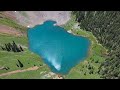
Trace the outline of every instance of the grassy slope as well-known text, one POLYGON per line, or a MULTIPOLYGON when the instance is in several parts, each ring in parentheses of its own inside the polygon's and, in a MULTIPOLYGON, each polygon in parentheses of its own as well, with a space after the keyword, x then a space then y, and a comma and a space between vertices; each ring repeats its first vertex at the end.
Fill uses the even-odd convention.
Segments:
MULTIPOLYGON (((8 67, 11 69, 7 70, 0 70, 0 74, 3 73, 4 73, 15 70, 21 69, 25 69, 31 67, 35 65, 40 67, 41 68, 36 71, 33 71, 14 74, 13 75, 5 76, 0 77, 1 78, 40 78, 40 74, 37 74, 44 71, 49 72, 50 70, 47 65, 45 65, 41 58, 37 55, 32 53, 32 52, 28 50, 28 41, 26 36, 21 37, 17 37, 5 34, 1 34, 0 32, 0 46, 5 44, 6 43, 12 42, 13 40, 17 43, 15 44, 19 44, 23 46, 25 51, 24 52, 16 53, 12 52, 2 51, 0 47, 0 67, 5 66, 3 67, 8 67), (22 62, 24 66, 23 68, 17 67, 18 62, 17 59, 18 59, 22 62)), ((1 16, 4 18, 0 18, 0 24, 8 26, 15 28, 15 29, 20 31, 24 33, 26 33, 26 29, 28 28, 22 26, 18 24, 14 21, 13 20, 6 17, 1 14, 3 13, 0 13, 0 17, 1 16)))
MULTIPOLYGON (((35 65, 41 68, 36 71, 25 72, 22 74, 23 73, 13 74, 14 75, 0 77, 0 78, 40 78, 39 74, 37 73, 41 73, 39 72, 46 70, 46 71, 50 71, 48 67, 46 67, 48 66, 44 64, 41 58, 37 55, 29 51, 28 48, 24 48, 25 51, 23 52, 17 53, 4 51, 0 50, 0 66, 3 66, 11 68, 8 70, 0 70, 0 73, 3 73, 15 70, 21 69, 25 69, 31 67, 35 65), (17 60, 18 59, 23 63, 24 67, 22 68, 16 66, 17 62, 18 64, 17 60), (28 73, 32 73, 30 74, 28 73), (29 75, 29 77, 27 76, 29 75), (41 65, 43 66, 40 66, 41 65)), ((16 44, 20 44, 25 47, 27 47, 27 38, 25 37, 19 37, 19 38, 17 37, 5 35, 0 34, 0 45, 4 45, 4 43, 12 42, 13 39, 16 43, 16 44)))
MULTIPOLYGON (((10 68, 8 71, 6 70, 0 70, 0 73, 2 73, 10 71, 21 69, 23 69, 36 65, 40 67, 39 69, 35 71, 31 71, 20 73, 15 74, 7 76, 0 77, 1 78, 15 78, 19 79, 20 78, 26 79, 33 78, 31 79, 41 78, 46 74, 50 72, 50 70, 47 65, 45 65, 38 55, 36 55, 29 51, 27 47, 25 50, 25 52, 17 53, 2 51, 0 49, 0 66, 6 66, 10 68), (18 58, 24 65, 24 67, 22 68, 17 67, 16 65, 17 61, 18 58), (46 70, 46 73, 41 74, 41 72, 45 72, 46 70), (42 65, 42 67, 39 66, 42 65)), ((105 48, 104 48, 100 45, 97 43, 96 38, 91 34, 93 33, 87 32, 85 31, 80 29, 78 30, 73 29, 74 34, 75 34, 87 37, 91 40, 92 44, 90 48, 90 50, 88 58, 79 64, 74 67, 69 73, 69 74, 64 76, 66 79, 71 78, 69 79, 80 78, 89 78, 87 79, 94 78, 100 78, 100 77, 97 73, 100 62, 101 62, 105 59, 102 55, 106 52, 105 48), (92 71, 88 69, 89 64, 91 67, 92 65, 94 69, 93 72, 95 74, 89 74, 89 72, 92 71), (97 61, 98 61, 98 63, 94 63, 97 61), (83 74, 87 73, 86 74, 86 75, 83 74)), ((0 45, 4 45, 3 44, 8 42, 12 42, 13 39, 17 44, 20 44, 26 47, 28 46, 27 37, 19 37, 4 35, 0 34, 0 45)), ((67 24, 63 26, 66 30, 70 30, 76 22, 74 20, 74 16, 67 24)))

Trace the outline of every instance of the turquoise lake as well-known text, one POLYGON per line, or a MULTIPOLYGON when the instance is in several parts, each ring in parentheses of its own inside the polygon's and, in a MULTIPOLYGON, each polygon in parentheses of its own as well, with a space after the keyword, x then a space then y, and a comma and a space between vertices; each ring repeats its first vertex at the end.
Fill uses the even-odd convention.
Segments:
POLYGON ((53 25, 57 22, 49 20, 40 25, 36 25, 35 27, 31 28, 28 29, 28 33, 29 49, 33 52, 37 54, 41 57, 42 57, 43 61, 49 66, 52 71, 52 72, 60 74, 68 74, 71 69, 76 65, 80 63, 80 61, 85 60, 85 59, 88 55, 90 44, 90 40, 87 38, 79 36, 76 36, 67 32, 65 29, 59 26, 57 26, 53 25))

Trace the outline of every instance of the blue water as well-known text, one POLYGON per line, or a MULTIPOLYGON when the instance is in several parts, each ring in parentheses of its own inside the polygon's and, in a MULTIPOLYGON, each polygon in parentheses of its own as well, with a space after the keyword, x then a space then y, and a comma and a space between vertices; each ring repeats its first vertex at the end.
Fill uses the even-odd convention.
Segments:
POLYGON ((76 36, 69 33, 63 28, 53 25, 57 22, 53 21, 47 21, 42 24, 36 26, 32 28, 29 28, 28 33, 29 49, 33 52, 37 54, 42 57, 44 61, 50 68, 53 72, 61 74, 67 74, 71 69, 73 67, 81 61, 85 59, 87 57, 89 49, 90 43, 89 39, 88 39, 84 37, 76 36))

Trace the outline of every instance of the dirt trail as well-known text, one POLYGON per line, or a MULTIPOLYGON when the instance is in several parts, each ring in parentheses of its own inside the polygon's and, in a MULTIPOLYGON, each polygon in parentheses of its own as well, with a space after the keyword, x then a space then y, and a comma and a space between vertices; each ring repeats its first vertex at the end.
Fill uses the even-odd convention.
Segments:
POLYGON ((12 35, 19 36, 24 35, 22 33, 18 31, 11 27, 3 25, 0 25, 0 33, 2 33, 12 35))
POLYGON ((27 69, 21 70, 17 70, 5 73, 1 74, 0 75, 0 76, 4 76, 14 74, 21 72, 24 72, 34 70, 36 70, 40 67, 35 66, 33 67, 31 67, 27 69))

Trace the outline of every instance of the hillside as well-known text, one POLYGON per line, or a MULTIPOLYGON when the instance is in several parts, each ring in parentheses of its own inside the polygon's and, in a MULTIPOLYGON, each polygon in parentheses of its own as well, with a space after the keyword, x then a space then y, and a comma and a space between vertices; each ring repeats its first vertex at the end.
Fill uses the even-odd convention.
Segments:
POLYGON ((99 72, 101 75, 101 77, 108 79, 120 79, 120 12, 118 11, 74 11, 73 14, 76 15, 76 19, 79 23, 80 28, 86 30, 84 31, 89 31, 93 33, 93 35, 97 38, 98 42, 102 44, 102 45, 108 49, 108 54, 104 57, 106 57, 106 60, 100 65, 99 72))
POLYGON ((70 18, 70 11, 6 11, 5 10, 4 15, 8 16, 12 19, 16 20, 19 24, 24 26, 27 27, 27 26, 32 27, 38 24, 40 24, 47 20, 51 19, 56 21, 58 25, 61 25, 66 23, 70 18))

